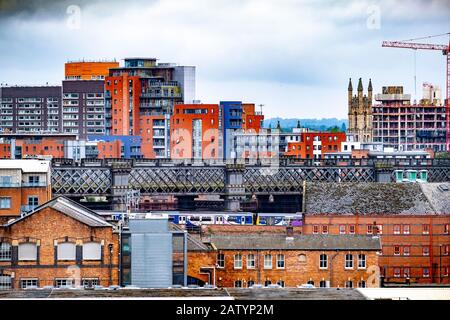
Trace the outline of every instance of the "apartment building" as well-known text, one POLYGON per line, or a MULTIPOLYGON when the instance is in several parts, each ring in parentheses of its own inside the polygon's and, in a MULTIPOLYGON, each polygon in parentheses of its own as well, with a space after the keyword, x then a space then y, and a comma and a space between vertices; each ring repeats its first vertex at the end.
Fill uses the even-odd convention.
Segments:
POLYGON ((334 133, 330 132, 301 132, 298 141, 292 141, 287 143, 287 148, 284 155, 304 159, 322 159, 328 153, 340 152, 342 143, 346 141, 346 134, 342 132, 338 132, 334 133))
POLYGON ((373 142, 382 142, 384 147, 392 148, 396 151, 405 151, 430 149, 436 152, 446 150, 446 108, 439 96, 439 91, 430 89, 428 85, 424 85, 424 98, 417 104, 411 102, 411 95, 404 93, 402 86, 393 86, 383 87, 381 94, 374 95, 377 102, 373 107, 373 142))
POLYGON ((380 274, 385 284, 413 283, 434 284, 450 283, 449 273, 450 265, 450 198, 447 190, 450 184, 446 183, 447 188, 442 188, 440 184, 426 183, 398 183, 378 184, 335 183, 328 184, 322 183, 307 183, 305 190, 305 208, 303 230, 304 235, 364 235, 380 237, 382 246, 381 254, 379 258, 380 274))
POLYGON ((85 139, 89 135, 96 135, 105 134, 105 111, 104 84, 104 80, 64 80, 62 86, 63 96, 62 119, 62 132, 68 134, 77 134, 80 139, 85 139))
POLYGON ((107 286, 119 284, 119 236, 114 227, 94 212, 64 197, 58 197, 39 206, 34 211, 0 226, 0 289, 21 289, 43 287, 48 286, 62 288, 81 286, 92 288, 97 285, 107 286))
POLYGON ((221 126, 223 130, 223 155, 224 159, 234 159, 238 156, 233 149, 235 148, 235 140, 233 134, 235 132, 242 128, 243 120, 243 110, 241 101, 221 101, 219 105, 221 114, 220 116, 221 126))
POLYGON ((374 269, 378 268, 378 257, 377 253, 381 248, 379 238, 370 236, 352 235, 339 236, 333 235, 305 235, 294 233, 288 229, 286 234, 274 234, 245 232, 240 234, 232 233, 211 234, 208 240, 209 250, 199 249, 189 251, 188 275, 191 281, 200 284, 208 283, 224 288, 228 287, 249 288, 255 285, 261 285, 265 287, 272 285, 278 285, 282 287, 294 287, 304 284, 309 284, 319 287, 338 287, 345 288, 368 287, 379 287, 378 278, 372 275, 374 269))
POLYGON ((264 116, 262 112, 263 111, 256 111, 255 108, 255 104, 251 103, 243 103, 242 106, 242 129, 246 132, 252 132, 259 133, 259 130, 264 127, 263 126, 264 116))
POLYGON ((218 159, 222 153, 219 149, 219 143, 221 139, 221 133, 219 119, 219 106, 216 104, 176 104, 174 112, 171 118, 171 135, 170 139, 171 145, 171 159, 181 159, 185 158, 198 160, 205 159, 218 159))
POLYGON ((17 86, 13 87, 0 87, 0 97, 1 101, 0 108, 0 132, 5 133, 37 133, 41 132, 50 133, 56 133, 61 132, 62 104, 62 90, 61 86, 40 86, 32 87, 22 86, 20 87, 17 86))
POLYGON ((51 198, 51 170, 49 161, 37 160, 0 160, 0 223, 6 223, 10 219, 19 217, 23 214, 50 200, 51 198))
POLYGON ((109 68, 119 68, 119 62, 113 61, 83 61, 70 61, 65 64, 65 80, 104 80, 109 74, 109 68))

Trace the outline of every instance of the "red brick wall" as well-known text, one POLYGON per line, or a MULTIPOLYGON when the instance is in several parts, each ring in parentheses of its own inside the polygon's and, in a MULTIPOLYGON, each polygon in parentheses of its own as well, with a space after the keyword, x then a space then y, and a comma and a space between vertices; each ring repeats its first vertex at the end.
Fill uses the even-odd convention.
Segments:
POLYGON ((311 216, 305 215, 305 223, 302 230, 306 234, 313 234, 314 225, 318 226, 319 232, 322 233, 322 225, 327 225, 329 234, 340 234, 339 226, 345 226, 348 235, 350 225, 354 225, 356 234, 367 234, 367 225, 382 225, 381 241, 382 245, 382 253, 379 262, 385 277, 386 282, 405 282, 404 274, 405 268, 409 268, 412 280, 422 283, 450 283, 450 278, 443 275, 446 267, 450 267, 450 256, 445 254, 445 246, 450 244, 450 235, 445 232, 445 225, 450 225, 450 216, 424 216, 416 215, 400 216, 375 215, 367 216, 329 216, 325 215, 317 216, 311 216), (409 247, 410 251, 409 255, 403 255, 403 247, 409 247), (427 225, 429 229, 429 234, 423 234, 423 225, 427 225), (430 277, 423 277, 424 268, 428 268, 430 277), (396 246, 400 247, 400 255, 394 255, 394 250, 396 246), (404 234, 405 225, 410 227, 410 234, 404 234), (400 277, 395 277, 394 270, 400 268, 400 277), (428 248, 430 255, 423 255, 424 248, 428 248), (394 227, 400 228, 400 234, 395 234, 394 227), (439 252, 439 245, 442 245, 441 254, 439 252), (441 268, 441 275, 438 273, 441 268))

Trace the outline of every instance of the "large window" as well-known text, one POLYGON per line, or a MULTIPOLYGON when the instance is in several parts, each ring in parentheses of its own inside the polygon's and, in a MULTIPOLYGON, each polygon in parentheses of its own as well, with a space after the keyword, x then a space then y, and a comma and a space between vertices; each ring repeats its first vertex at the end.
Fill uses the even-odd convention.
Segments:
POLYGON ((400 234, 401 230, 401 229, 400 225, 394 225, 394 234, 400 234))
POLYGON ((326 254, 321 254, 320 257, 319 265, 320 269, 327 269, 328 267, 328 258, 326 254))
POLYGON ((76 256, 76 245, 73 243, 69 242, 66 242, 62 243, 58 243, 57 248, 57 256, 58 260, 75 260, 76 256))
POLYGON ((18 260, 21 261, 33 261, 37 260, 37 245, 34 243, 20 243, 18 249, 18 260))
POLYGON ((20 285, 21 289, 32 288, 37 288, 38 286, 38 279, 36 278, 32 278, 28 279, 21 279, 20 281, 20 285))
POLYGON ((247 283, 247 287, 250 288, 256 283, 252 280, 249 280, 247 283))
POLYGON ((353 288, 353 282, 349 280, 345 282, 345 287, 348 288, 353 288))
POLYGON ((242 255, 240 254, 235 254, 234 257, 234 269, 242 269, 242 255))
POLYGON ((55 287, 61 288, 68 287, 73 287, 74 285, 74 280, 72 279, 64 279, 59 278, 55 279, 55 287))
POLYGON ((236 280, 234 283, 234 287, 238 288, 242 288, 242 281, 240 280, 236 280))
POLYGON ((422 233, 425 234, 429 234, 429 225, 427 224, 423 224, 422 227, 422 233))
POLYGON ((11 276, 9 275, 5 275, 0 273, 0 290, 8 290, 12 288, 11 281, 11 276))
POLYGON ((93 288, 95 286, 99 285, 99 279, 97 278, 83 278, 81 282, 81 283, 84 288, 93 288))
POLYGON ((39 202, 38 196, 29 196, 28 199, 28 205, 33 207, 37 207, 38 206, 38 202, 39 202))
POLYGON ((345 269, 353 269, 353 255, 351 254, 346 254, 345 257, 345 269))
POLYGON ((361 288, 366 288, 366 281, 362 280, 361 279, 358 283, 358 287, 361 288))
POLYGON ((272 256, 271 254, 268 254, 264 255, 264 269, 272 269, 272 256))
POLYGON ((11 245, 8 243, 0 243, 0 261, 7 261, 11 260, 11 245))
POLYGON ((358 269, 365 269, 366 267, 366 255, 364 254, 359 254, 358 257, 358 269))
POLYGON ((83 260, 101 260, 101 244, 97 242, 88 242, 83 244, 83 260))
POLYGON ((254 269, 255 267, 255 255, 253 254, 248 254, 247 257, 247 268, 250 269, 254 269))
POLYGON ((410 234, 410 225, 403 225, 403 234, 410 234))
POLYGON ((276 257, 277 269, 284 269, 285 267, 285 258, 284 254, 277 254, 276 257))
POLYGON ((217 267, 220 268, 224 268, 225 266, 225 257, 223 253, 218 253, 217 256, 217 267))
POLYGON ((4 198, 0 198, 0 209, 10 209, 11 207, 11 198, 7 197, 2 197, 4 198))
POLYGON ((339 228, 339 233, 342 234, 346 234, 346 225, 340 225, 339 228))

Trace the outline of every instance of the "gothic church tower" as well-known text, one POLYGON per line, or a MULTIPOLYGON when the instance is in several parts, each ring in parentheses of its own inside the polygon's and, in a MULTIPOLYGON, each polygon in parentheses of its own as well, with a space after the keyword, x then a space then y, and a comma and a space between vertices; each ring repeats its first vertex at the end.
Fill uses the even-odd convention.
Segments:
POLYGON ((353 96, 353 86, 350 78, 348 89, 348 123, 349 121, 348 133, 354 136, 354 142, 359 142, 368 143, 372 142, 372 107, 373 89, 371 80, 369 80, 368 92, 368 96, 363 95, 363 87, 362 80, 360 77, 357 90, 358 90, 357 95, 353 96))

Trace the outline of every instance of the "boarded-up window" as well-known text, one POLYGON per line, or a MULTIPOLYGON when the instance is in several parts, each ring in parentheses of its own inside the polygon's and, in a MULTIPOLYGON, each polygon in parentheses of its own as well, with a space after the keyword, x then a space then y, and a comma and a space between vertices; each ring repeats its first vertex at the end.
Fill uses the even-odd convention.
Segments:
POLYGON ((83 260, 101 260, 101 244, 96 242, 88 242, 83 245, 83 260))
POLYGON ((58 243, 57 248, 57 254, 58 260, 75 260, 76 254, 76 247, 74 243, 66 242, 62 243, 58 243))
POLYGON ((21 261, 32 261, 37 260, 37 247, 35 243, 23 243, 19 245, 18 250, 18 260, 21 261))

